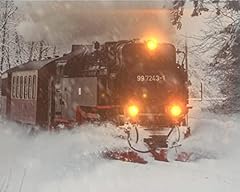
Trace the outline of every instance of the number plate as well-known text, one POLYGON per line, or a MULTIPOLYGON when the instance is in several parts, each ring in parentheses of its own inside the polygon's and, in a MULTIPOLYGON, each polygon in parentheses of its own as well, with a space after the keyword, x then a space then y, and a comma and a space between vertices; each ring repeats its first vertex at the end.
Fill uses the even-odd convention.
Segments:
POLYGON ((151 75, 147 74, 149 75, 137 75, 136 78, 138 82, 159 82, 165 80, 165 77, 162 75, 157 74, 151 75))

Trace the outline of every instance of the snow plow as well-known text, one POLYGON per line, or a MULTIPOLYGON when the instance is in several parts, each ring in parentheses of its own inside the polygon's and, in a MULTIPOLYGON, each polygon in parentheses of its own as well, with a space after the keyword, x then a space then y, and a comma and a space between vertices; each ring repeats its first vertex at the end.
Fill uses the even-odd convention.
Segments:
POLYGON ((147 128, 138 124, 137 122, 132 123, 128 123, 120 127, 120 129, 124 130, 125 136, 121 137, 126 140, 128 145, 125 149, 115 150, 108 150, 102 154, 105 158, 124 161, 138 163, 146 164, 149 157, 151 157, 158 161, 162 161, 169 162, 169 156, 168 155, 169 151, 174 151, 173 155, 170 159, 171 162, 172 160, 185 162, 189 160, 192 155, 186 152, 179 152, 178 148, 182 146, 181 141, 188 138, 191 134, 191 130, 187 125, 179 124, 172 127, 155 127, 147 128))

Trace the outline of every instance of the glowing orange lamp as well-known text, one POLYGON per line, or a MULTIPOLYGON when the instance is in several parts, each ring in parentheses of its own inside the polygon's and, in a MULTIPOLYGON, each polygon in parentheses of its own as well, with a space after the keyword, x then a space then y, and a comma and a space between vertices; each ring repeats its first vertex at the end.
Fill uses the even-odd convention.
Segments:
POLYGON ((155 50, 157 48, 158 44, 158 43, 155 39, 151 39, 147 41, 147 48, 152 51, 153 50, 155 50))
POLYGON ((171 116, 175 118, 179 117, 182 113, 182 109, 179 105, 175 104, 171 106, 170 105, 169 111, 171 116))
POLYGON ((131 105, 129 106, 128 107, 128 112, 129 116, 133 118, 137 116, 139 112, 139 108, 135 105, 131 105))

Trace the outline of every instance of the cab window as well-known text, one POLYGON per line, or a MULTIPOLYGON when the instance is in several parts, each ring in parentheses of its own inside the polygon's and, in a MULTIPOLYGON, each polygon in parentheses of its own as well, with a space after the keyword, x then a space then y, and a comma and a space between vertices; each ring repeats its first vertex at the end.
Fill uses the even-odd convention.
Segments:
POLYGON ((28 99, 32 99, 32 77, 31 74, 28 78, 28 99))
POLYGON ((20 98, 23 98, 23 76, 20 76, 20 98))
POLYGON ((12 89, 11 90, 12 94, 12 98, 15 98, 15 94, 16 82, 16 78, 17 77, 13 76, 12 81, 12 89))
POLYGON ((19 98, 19 86, 20 88, 19 83, 19 76, 17 76, 16 79, 16 98, 19 98))
POLYGON ((24 99, 27 99, 28 93, 28 87, 27 80, 27 76, 24 76, 24 99))
POLYGON ((32 98, 35 99, 36 95, 36 74, 35 76, 34 74, 33 79, 32 86, 33 84, 32 89, 32 98))

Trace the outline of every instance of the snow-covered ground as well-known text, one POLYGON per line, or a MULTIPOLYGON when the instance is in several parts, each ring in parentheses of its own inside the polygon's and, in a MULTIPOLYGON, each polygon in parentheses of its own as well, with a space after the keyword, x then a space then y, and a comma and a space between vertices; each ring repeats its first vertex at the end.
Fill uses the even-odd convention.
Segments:
POLYGON ((36 135, 29 135, 25 129, 12 123, 2 121, 0 125, 0 192, 51 192, 108 191, 136 191, 140 192, 153 191, 176 192, 174 191, 217 192, 238 192, 240 187, 240 168, 239 164, 240 160, 240 134, 239 119, 240 115, 218 117, 212 113, 195 112, 191 114, 190 121, 193 129, 192 133, 192 137, 184 141, 181 150, 195 153, 190 162, 180 162, 172 161, 168 163, 155 161, 150 159, 147 165, 103 159, 99 153, 109 147, 123 146, 127 145, 126 141, 112 136, 117 130, 111 125, 102 126, 90 125, 85 125, 71 131, 63 131, 59 133, 40 133, 36 135))

